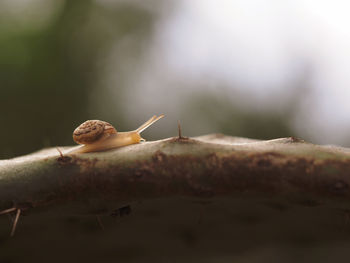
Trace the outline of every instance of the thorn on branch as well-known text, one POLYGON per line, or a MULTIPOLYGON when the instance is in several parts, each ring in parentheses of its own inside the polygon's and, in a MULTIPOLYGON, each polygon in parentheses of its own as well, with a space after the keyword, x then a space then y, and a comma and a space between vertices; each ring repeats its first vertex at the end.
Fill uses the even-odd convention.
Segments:
POLYGON ((180 121, 178 121, 178 137, 175 139, 178 141, 188 140, 188 137, 186 137, 182 136, 182 131, 180 121))
POLYGON ((17 210, 17 208, 15 207, 7 209, 6 209, 2 211, 0 211, 0 215, 7 214, 17 210))
POLYGON ((61 150, 57 147, 56 146, 56 150, 59 152, 60 156, 58 159, 58 161, 62 163, 66 163, 70 161, 71 159, 72 158, 68 156, 64 156, 61 150))
POLYGON ((182 139, 181 126, 179 119, 178 121, 178 138, 181 139, 182 139))
POLYGON ((60 155, 63 160, 64 156, 61 150, 57 147, 56 148, 60 155))
POLYGON ((18 208, 16 214, 12 228, 10 236, 13 237, 15 233, 16 228, 19 218, 19 217, 21 213, 21 209, 18 208))
POLYGON ((15 211, 16 211, 15 219, 13 221, 12 227, 11 231, 10 236, 13 237, 15 232, 16 228, 19 218, 19 217, 21 213, 21 209, 16 207, 11 207, 13 208, 6 209, 2 211, 0 211, 0 215, 7 214, 9 215, 11 213, 15 211))

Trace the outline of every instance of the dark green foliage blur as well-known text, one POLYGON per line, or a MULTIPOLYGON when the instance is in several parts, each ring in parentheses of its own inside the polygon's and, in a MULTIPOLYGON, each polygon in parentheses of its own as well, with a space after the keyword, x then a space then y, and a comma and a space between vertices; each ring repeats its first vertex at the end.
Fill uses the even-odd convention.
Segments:
MULTIPOLYGON (((0 159, 12 157, 50 146, 74 144, 71 137, 73 129, 88 117, 89 95, 96 84, 96 80, 99 69, 98 59, 104 58, 111 44, 128 34, 133 33, 143 37, 150 28, 151 16, 145 11, 126 4, 121 4, 113 8, 105 8, 95 5, 93 1, 81 0, 68 1, 67 0, 50 25, 42 31, 24 27, 19 30, 9 23, 0 23, 0 120, 1 126, 0 159)), ((121 110, 113 113, 121 124, 123 115, 121 110)), ((123 86, 118 87, 122 93, 123 86)))

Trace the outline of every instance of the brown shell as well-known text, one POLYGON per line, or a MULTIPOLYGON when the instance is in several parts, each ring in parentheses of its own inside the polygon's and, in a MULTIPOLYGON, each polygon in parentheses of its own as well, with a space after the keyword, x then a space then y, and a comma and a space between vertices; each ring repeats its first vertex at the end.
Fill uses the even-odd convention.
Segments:
POLYGON ((73 135, 73 139, 76 143, 81 144, 91 144, 104 137, 103 135, 117 133, 116 129, 110 124, 107 122, 102 121, 98 120, 88 120, 83 123, 74 130, 73 135))

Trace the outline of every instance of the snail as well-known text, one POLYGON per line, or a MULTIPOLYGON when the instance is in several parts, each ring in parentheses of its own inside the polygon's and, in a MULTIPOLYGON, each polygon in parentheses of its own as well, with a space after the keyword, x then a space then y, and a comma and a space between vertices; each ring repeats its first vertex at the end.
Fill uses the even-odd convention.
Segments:
POLYGON ((79 144, 83 144, 83 146, 70 152, 71 153, 86 153, 90 152, 103 151, 132 144, 136 144, 142 141, 146 141, 140 136, 140 133, 160 119, 165 116, 163 115, 157 116, 155 115, 135 130, 126 132, 119 132, 109 123, 104 121, 96 120, 90 120, 86 121, 76 128, 73 133, 73 140, 79 144))

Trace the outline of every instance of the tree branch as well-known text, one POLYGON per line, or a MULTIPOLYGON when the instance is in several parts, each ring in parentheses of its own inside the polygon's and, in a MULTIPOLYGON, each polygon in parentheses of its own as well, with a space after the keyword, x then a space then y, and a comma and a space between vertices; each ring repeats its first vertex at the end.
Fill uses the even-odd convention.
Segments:
POLYGON ((127 146, 105 152, 70 155, 66 153, 74 147, 61 147, 62 155, 54 148, 46 149, 26 156, 0 161, 0 211, 13 208, 23 209, 45 207, 62 204, 72 206, 75 213, 101 214, 127 202, 152 198, 179 196, 187 196, 208 198, 217 196, 258 195, 281 197, 301 198, 316 200, 327 199, 348 202, 350 195, 350 179, 349 175, 350 163, 350 149, 332 146, 324 146, 314 145, 295 138, 286 138, 263 141, 214 134, 192 138, 173 138, 127 146))

